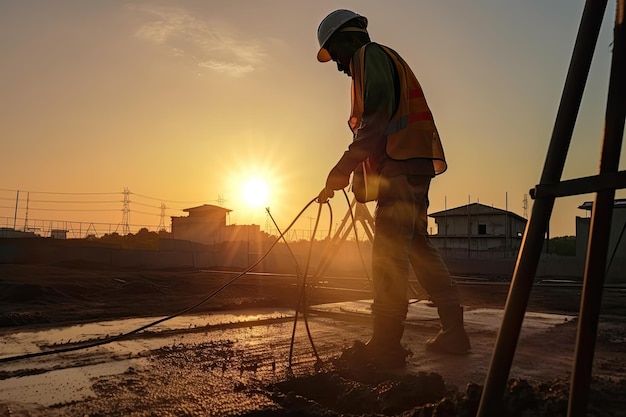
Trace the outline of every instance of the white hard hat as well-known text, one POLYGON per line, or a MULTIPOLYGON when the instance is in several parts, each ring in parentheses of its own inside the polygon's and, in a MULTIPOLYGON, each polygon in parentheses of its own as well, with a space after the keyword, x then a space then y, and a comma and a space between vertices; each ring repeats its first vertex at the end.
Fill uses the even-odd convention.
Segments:
POLYGON ((367 26, 367 18, 349 10, 344 9, 340 9, 332 12, 322 20, 318 28, 317 35, 320 48, 317 55, 318 62, 326 62, 331 60, 331 56, 324 46, 331 36, 343 25, 347 22, 355 18, 361 20, 365 29, 367 26))

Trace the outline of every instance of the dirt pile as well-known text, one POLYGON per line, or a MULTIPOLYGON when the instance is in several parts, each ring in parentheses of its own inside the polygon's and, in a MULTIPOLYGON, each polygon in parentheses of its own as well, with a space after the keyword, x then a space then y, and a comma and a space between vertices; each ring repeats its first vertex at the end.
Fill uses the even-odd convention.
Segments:
MULTIPOLYGON (((344 378, 341 372, 331 372, 308 377, 285 381, 275 386, 282 394, 272 396, 284 410, 262 415, 273 416, 294 415, 314 417, 365 416, 432 417, 472 417, 477 414, 483 386, 470 382, 463 392, 453 388, 447 388, 441 375, 434 373, 424 373, 382 378, 377 382, 362 382, 344 378)), ((554 417, 567 415, 569 382, 560 380, 534 385, 525 380, 512 379, 506 388, 498 415, 505 417, 554 417)), ((591 389, 587 417, 624 416, 626 403, 622 396, 626 386, 626 380, 614 381, 606 379, 594 380, 591 389)))
MULTIPOLYGON (((239 369, 240 380, 232 385, 219 387, 237 395, 256 405, 255 411, 237 412, 236 405, 223 411, 222 415, 246 417, 278 417, 291 416, 314 417, 385 416, 400 417, 472 417, 477 414, 483 387, 472 381, 462 388, 448 385, 441 374, 430 372, 381 371, 365 367, 358 367, 339 356, 327 361, 312 374, 296 376, 276 370, 274 363, 265 363, 262 358, 243 358, 246 352, 237 351, 233 343, 221 342, 188 347, 161 348, 158 352, 150 352, 153 364, 168 370, 179 369, 188 375, 207 376, 208 369, 239 369)), ((498 415, 502 417, 558 417, 567 415, 569 392, 569 380, 559 379, 534 384, 524 379, 511 379, 505 389, 498 415)), ((626 403, 623 394, 626 390, 626 379, 596 378, 592 381, 587 417, 626 416, 626 403)), ((134 391, 143 392, 141 387, 146 381, 132 370, 113 383, 101 385, 102 392, 118 399, 119 404, 130 403, 139 399, 122 392, 130 387, 134 391)), ((185 393, 194 397, 193 405, 207 404, 208 399, 194 393, 194 389, 187 387, 185 393)), ((136 402, 129 410, 137 411, 136 402)), ((207 405, 204 411, 216 409, 207 405)), ((158 399, 167 402, 175 399, 158 399)), ((151 403, 152 412, 156 403, 151 403)), ((182 415, 204 415, 191 413, 182 415)))
MULTIPOLYGON (((483 386, 470 381, 462 392, 456 387, 447 385, 440 374, 420 372, 413 374, 400 371, 379 371, 354 361, 354 346, 343 351, 341 356, 333 360, 333 370, 305 377, 286 380, 271 387, 281 393, 272 397, 283 409, 285 414, 279 413, 270 415, 298 415, 314 417, 321 416, 359 416, 470 417, 474 417, 479 409, 483 386)), ((511 379, 506 387, 498 415, 505 417, 551 417, 567 415, 569 395, 569 381, 559 379, 534 385, 523 379, 511 379)), ((595 378, 590 388, 588 416, 626 416, 626 400, 622 398, 626 388, 626 379, 595 378)))

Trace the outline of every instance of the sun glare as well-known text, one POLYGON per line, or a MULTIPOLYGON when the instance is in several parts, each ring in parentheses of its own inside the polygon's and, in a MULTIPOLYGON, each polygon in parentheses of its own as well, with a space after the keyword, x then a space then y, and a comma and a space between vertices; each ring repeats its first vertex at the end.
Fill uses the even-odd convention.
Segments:
POLYGON ((263 181, 259 179, 250 179, 245 185, 243 189, 243 196, 246 202, 253 207, 257 207, 265 205, 268 199, 269 194, 269 190, 267 184, 263 181))

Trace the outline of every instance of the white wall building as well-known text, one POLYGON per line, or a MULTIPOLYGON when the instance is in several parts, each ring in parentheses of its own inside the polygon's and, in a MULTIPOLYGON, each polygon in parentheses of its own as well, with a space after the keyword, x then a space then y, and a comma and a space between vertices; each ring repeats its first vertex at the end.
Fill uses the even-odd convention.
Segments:
POLYGON ((477 203, 466 205, 430 214, 429 216, 435 219, 437 227, 437 233, 431 236, 431 240, 435 246, 449 254, 460 254, 464 252, 468 255, 478 252, 482 255, 488 251, 495 255, 514 256, 520 247, 527 220, 512 212, 477 203))

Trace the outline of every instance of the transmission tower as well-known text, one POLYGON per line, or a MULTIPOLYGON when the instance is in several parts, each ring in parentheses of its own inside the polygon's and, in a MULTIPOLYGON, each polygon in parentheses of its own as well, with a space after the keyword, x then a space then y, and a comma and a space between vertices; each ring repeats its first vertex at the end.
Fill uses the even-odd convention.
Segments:
POLYGON ((271 230, 272 224, 271 226, 270 212, 270 208, 268 207, 266 207, 266 218, 265 231, 266 233, 271 234, 271 230))
POLYGON ((158 227, 158 231, 161 231, 166 230, 165 225, 165 219, 166 207, 165 203, 162 202, 160 206, 161 211, 160 212, 160 222, 158 227))
POLYGON ((122 235, 125 236, 130 233, 129 221, 130 223, 130 190, 125 186, 123 194, 124 194, 123 201, 123 208, 122 210, 123 214, 121 223, 122 229, 122 235))
MULTIPOLYGON (((226 201, 223 195, 224 194, 218 194, 218 197, 216 201, 219 207, 224 207, 226 201)), ((227 222, 227 224, 230 224, 230 211, 226 212, 227 222)))
POLYGON ((522 202, 523 204, 523 216, 524 218, 528 218, 527 212, 528 208, 528 203, 527 194, 524 194, 524 197, 522 202))

